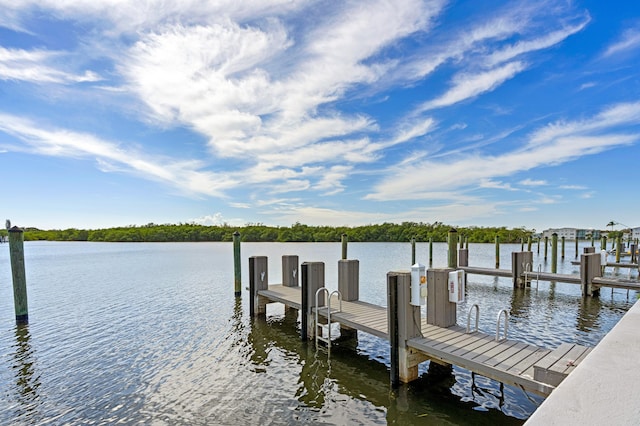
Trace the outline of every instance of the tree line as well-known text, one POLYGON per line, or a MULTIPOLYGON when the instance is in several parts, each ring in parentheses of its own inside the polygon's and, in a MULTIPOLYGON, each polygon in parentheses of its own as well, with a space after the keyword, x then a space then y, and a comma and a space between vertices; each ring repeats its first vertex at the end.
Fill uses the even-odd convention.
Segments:
MULTIPOLYGON (((191 223, 169 224, 158 224, 150 223, 146 225, 87 230, 73 228, 61 230, 43 230, 35 228, 24 228, 24 237, 26 241, 44 240, 57 241, 139 242, 188 242, 211 241, 232 241, 234 232, 240 232, 242 242, 339 242, 344 233, 350 242, 406 242, 414 238, 419 242, 423 241, 446 242, 449 231, 454 228, 441 222, 429 223, 403 222, 398 224, 394 223, 373 224, 353 227, 310 226, 299 223, 286 227, 277 227, 260 224, 248 224, 244 226, 236 227, 225 224, 221 225, 209 226, 191 223)), ((497 235, 503 243, 517 243, 535 234, 535 230, 529 230, 523 227, 518 228, 496 227, 472 227, 456 227, 459 236, 473 243, 485 243, 494 242, 497 235)), ((6 230, 1 230, 0 235, 6 235, 6 230)))

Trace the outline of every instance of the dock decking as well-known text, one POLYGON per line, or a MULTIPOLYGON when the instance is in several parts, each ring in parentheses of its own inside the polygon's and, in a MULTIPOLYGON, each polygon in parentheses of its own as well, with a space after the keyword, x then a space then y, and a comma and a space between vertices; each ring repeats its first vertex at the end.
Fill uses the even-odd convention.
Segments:
MULTIPOLYGON (((544 396, 548 395, 581 361, 592 349, 580 345, 564 344, 554 350, 546 349, 509 339, 496 341, 495 337, 480 332, 466 333, 465 329, 459 326, 445 328, 427 324, 422 317, 421 336, 406 341, 408 347, 430 359, 449 364, 454 364, 486 377, 544 396)), ((385 340, 389 340, 387 308, 360 301, 342 301, 342 311, 332 309, 331 318, 345 326, 374 335, 385 340)), ((270 285, 265 289, 258 291, 258 295, 272 302, 279 302, 296 309, 301 309, 301 288, 278 285, 270 285)), ((332 306, 338 306, 337 301, 332 301, 332 306)))

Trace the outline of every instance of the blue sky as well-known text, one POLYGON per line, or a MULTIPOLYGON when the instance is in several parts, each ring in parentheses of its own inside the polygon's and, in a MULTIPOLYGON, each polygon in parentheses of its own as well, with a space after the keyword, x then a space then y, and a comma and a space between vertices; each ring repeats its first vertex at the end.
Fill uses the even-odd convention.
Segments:
POLYGON ((611 220, 630 226, 640 226, 638 188, 640 149, 640 3, 629 1, 428 1, 162 0, 0 0, 0 174, 4 185, 1 212, 15 224, 45 229, 107 227, 150 223, 263 224, 356 225, 403 221, 442 222, 457 226, 564 227, 604 228, 611 220))

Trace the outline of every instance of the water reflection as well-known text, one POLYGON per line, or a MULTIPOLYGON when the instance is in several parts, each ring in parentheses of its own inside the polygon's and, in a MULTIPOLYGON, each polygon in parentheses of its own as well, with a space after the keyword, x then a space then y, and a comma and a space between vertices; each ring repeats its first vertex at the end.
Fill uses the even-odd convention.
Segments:
POLYGON ((29 326, 25 324, 23 325, 17 325, 15 331, 15 336, 16 340, 13 367, 15 374, 17 397, 16 417, 31 417, 38 407, 38 389, 40 386, 40 379, 36 372, 35 357, 30 341, 29 326))

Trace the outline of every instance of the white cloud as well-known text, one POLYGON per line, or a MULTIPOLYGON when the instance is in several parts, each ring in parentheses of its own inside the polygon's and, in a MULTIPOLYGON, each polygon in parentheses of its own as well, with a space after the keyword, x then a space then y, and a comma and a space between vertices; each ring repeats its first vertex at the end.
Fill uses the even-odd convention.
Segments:
POLYGON ((459 74, 454 77, 452 88, 438 98, 434 99, 423 104, 418 111, 423 111, 452 105, 477 96, 483 93, 493 90, 506 81, 512 78, 527 67, 523 62, 516 61, 488 71, 475 74, 459 74))
POLYGON ((622 54, 630 51, 634 51, 640 49, 640 28, 632 28, 625 30, 620 39, 609 46, 607 48, 603 54, 603 57, 606 58, 616 55, 622 54))
POLYGON ((590 119, 573 122, 554 123, 531 135, 528 142, 521 148, 498 155, 482 155, 477 153, 453 156, 447 159, 442 157, 437 161, 429 159, 408 170, 402 163, 391 169, 387 177, 381 180, 365 198, 373 200, 432 199, 437 198, 450 199, 463 190, 477 186, 478 182, 483 183, 541 166, 558 165, 586 155, 593 155, 612 148, 633 144, 640 140, 640 134, 615 133, 618 125, 640 125, 640 103, 613 105, 590 119))
POLYGON ((135 174, 147 179, 161 182, 170 186, 175 187, 188 194, 195 195, 223 196, 223 191, 237 185, 237 182, 224 175, 202 170, 202 164, 195 160, 178 160, 160 157, 154 158, 132 149, 125 148, 119 143, 103 140, 89 134, 45 127, 42 123, 36 124, 29 120, 5 114, 0 114, 0 131, 11 135, 23 142, 24 147, 14 147, 14 150, 21 150, 39 155, 60 156, 76 158, 94 158, 104 172, 123 172, 135 174))
POLYGON ((81 74, 75 74, 71 72, 64 71, 60 68, 55 66, 53 62, 63 62, 65 54, 62 52, 56 52, 40 50, 8 49, 0 46, 0 80, 13 80, 26 81, 34 83, 52 83, 65 84, 100 81, 101 77, 94 72, 88 70, 81 74))
POLYGON ((543 186, 548 185, 548 182, 544 180, 535 180, 527 178, 528 179, 523 180, 519 182, 521 185, 528 186, 543 186))

